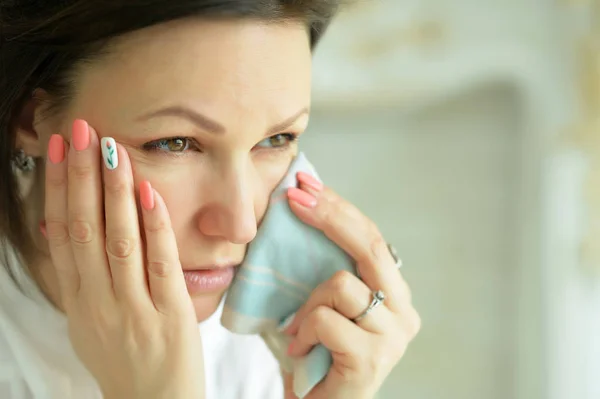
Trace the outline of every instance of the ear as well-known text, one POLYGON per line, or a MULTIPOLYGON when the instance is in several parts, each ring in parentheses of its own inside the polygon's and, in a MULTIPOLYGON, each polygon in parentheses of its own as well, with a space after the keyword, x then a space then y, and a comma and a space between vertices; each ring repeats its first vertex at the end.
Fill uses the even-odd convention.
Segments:
POLYGON ((48 98, 48 94, 44 90, 36 89, 33 95, 25 104, 16 120, 16 148, 21 149, 28 155, 34 157, 41 157, 43 154, 41 136, 38 124, 35 123, 40 120, 40 115, 45 103, 48 98))

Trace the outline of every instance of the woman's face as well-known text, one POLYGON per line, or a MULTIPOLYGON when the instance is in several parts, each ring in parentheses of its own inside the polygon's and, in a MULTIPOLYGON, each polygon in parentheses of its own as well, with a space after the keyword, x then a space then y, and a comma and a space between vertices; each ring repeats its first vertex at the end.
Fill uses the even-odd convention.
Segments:
MULTIPOLYGON (((302 134, 307 125, 310 100, 311 55, 307 31, 302 24, 264 24, 257 21, 219 21, 185 20, 158 26, 125 36, 114 45, 109 55, 82 67, 78 74, 75 97, 58 122, 43 122, 36 128, 45 145, 51 133, 59 131, 69 140, 72 121, 77 118, 85 119, 101 136, 111 136, 127 149, 133 165, 135 181, 149 180, 166 201, 178 243, 179 256, 184 270, 236 264, 242 261, 247 244, 255 237, 257 227, 266 210, 269 195, 283 176, 297 151, 293 137, 302 134)), ((222 284, 214 288, 187 284, 198 319, 202 320, 212 314, 226 289, 222 284)))

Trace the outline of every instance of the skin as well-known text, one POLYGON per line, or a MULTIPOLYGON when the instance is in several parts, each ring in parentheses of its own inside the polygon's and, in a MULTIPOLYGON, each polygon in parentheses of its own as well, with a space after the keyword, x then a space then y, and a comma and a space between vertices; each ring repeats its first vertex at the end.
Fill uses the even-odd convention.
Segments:
MULTIPOLYGON (((298 150, 295 144, 279 149, 256 146, 269 137, 266 130, 310 106, 310 52, 306 30, 300 25, 264 25, 246 22, 210 22, 188 21, 157 26, 126 37, 114 45, 113 55, 79 71, 78 92, 67 110, 58 117, 48 120, 41 109, 35 125, 39 144, 38 154, 44 157, 50 135, 59 132, 69 141, 73 119, 84 118, 101 136, 110 136, 125 147, 130 156, 136 182, 146 179, 162 194, 169 209, 177 209, 170 214, 182 264, 186 269, 198 265, 242 261, 247 243, 255 237, 257 224, 265 213, 268 197, 283 175, 298 150), (218 122, 227 130, 224 134, 212 134, 198 127, 185 117, 169 116, 138 120, 144 115, 170 106, 186 106, 218 122), (191 149, 182 154, 153 153, 142 150, 142 145, 150 141, 173 136, 186 136, 200 143, 204 153, 191 149)), ((223 294, 223 290, 192 298, 198 320, 204 320, 214 312, 223 294)), ((307 126, 309 115, 303 114, 288 127, 275 133, 301 134, 307 126)), ((60 304, 55 278, 51 277, 53 266, 45 264, 45 281, 54 302, 60 304)), ((43 200, 35 204, 37 215, 43 208, 43 200)), ((38 220, 33 220, 32 230, 36 232, 38 220)))
MULTIPOLYGON (((30 155, 46 157, 50 136, 58 132, 65 138, 69 168, 86 163, 69 145, 74 119, 88 121, 93 137, 113 136, 123 153, 125 177, 128 169, 137 194, 140 182, 147 181, 158 192, 157 203, 164 203, 164 216, 172 228, 173 246, 169 253, 178 253, 177 273, 168 276, 178 282, 161 288, 161 297, 149 295, 155 306, 167 298, 169 312, 184 320, 202 321, 215 312, 225 290, 191 296, 190 314, 176 310, 186 308, 186 300, 175 294, 182 291, 180 270, 205 265, 242 262, 247 244, 252 240, 264 214, 270 193, 284 175, 297 150, 295 142, 289 142, 287 134, 301 135, 307 126, 310 103, 311 54, 306 30, 301 23, 263 24, 256 21, 205 21, 194 19, 160 25, 124 36, 113 43, 110 54, 77 70, 76 95, 63 112, 47 118, 44 102, 32 101, 22 116, 16 143, 30 155), (186 107, 223 125, 218 134, 180 114, 151 117, 147 116, 167 107, 186 107), (156 151, 148 151, 148 142, 176 136, 191 139, 189 150, 170 154, 165 148, 180 149, 177 142, 156 151)), ((290 206, 303 221, 320 229, 357 260, 363 282, 350 274, 339 273, 316 289, 308 303, 299 312, 286 332, 296 337, 289 349, 290 356, 300 356, 320 341, 334 353, 334 365, 328 377, 310 394, 309 398, 371 398, 419 330, 421 321, 411 304, 410 291, 398 271, 381 235, 371 221, 329 189, 305 181, 290 196, 290 206), (383 289, 387 296, 385 304, 359 323, 350 322, 369 304, 372 290, 383 289), (309 204, 297 200, 299 191, 313 199, 309 204)), ((54 222, 48 225, 48 241, 40 234, 36 235, 41 255, 35 267, 35 278, 51 301, 69 317, 81 342, 89 342, 92 336, 112 336, 91 327, 75 290, 69 290, 69 284, 86 287, 83 274, 58 250, 60 231, 54 222), (80 273, 75 285, 69 278, 80 273)), ((98 380, 110 386, 110 364, 93 366, 99 354, 87 353, 82 343, 79 354, 98 380)), ((26 201, 32 232, 51 206, 34 195, 26 201)), ((52 181, 73 180, 73 174, 48 163, 46 189, 58 196, 52 181)), ((131 305, 122 314, 143 314, 146 321, 156 316, 138 305, 148 290, 130 290, 140 295, 124 302, 138 304, 134 312, 131 305)), ((105 291, 83 291, 90 302, 105 297, 105 291)), ((290 378, 286 375, 286 393, 291 398, 290 378)), ((38 90, 35 96, 52 100, 48 94, 38 90)), ((82 205, 87 201, 81 192, 75 196, 82 205)), ((101 174, 89 178, 100 185, 101 174)), ((179 339, 187 344, 193 339, 188 336, 179 339)), ((111 210, 107 202, 107 226, 111 210)), ((138 287, 129 280, 123 286, 138 287)), ((190 361, 187 367, 203 367, 190 361)), ((92 139, 92 148, 97 148, 97 139, 92 139)), ((42 180, 34 182, 38 186, 45 186, 42 180)), ((117 396, 125 391, 111 390, 117 396)), ((132 216, 130 225, 138 224, 132 216)), ((147 226, 143 220, 141 234, 147 226)))

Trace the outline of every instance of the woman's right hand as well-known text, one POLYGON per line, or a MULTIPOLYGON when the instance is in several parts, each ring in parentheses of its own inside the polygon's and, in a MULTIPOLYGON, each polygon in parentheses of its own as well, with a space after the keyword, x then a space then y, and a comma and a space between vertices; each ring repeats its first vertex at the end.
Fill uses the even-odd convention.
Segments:
POLYGON ((169 215, 162 197, 146 182, 140 183, 141 223, 138 214, 131 163, 125 149, 112 140, 102 142, 106 150, 118 155, 118 166, 111 170, 100 148, 101 144, 97 134, 85 121, 77 120, 73 125, 71 142, 67 144, 58 134, 50 139, 46 169, 46 191, 45 206, 46 230, 51 256, 59 281, 62 305, 67 315, 71 341, 78 356, 95 378, 107 399, 168 398, 204 398, 204 374, 201 341, 192 303, 187 291, 169 215))

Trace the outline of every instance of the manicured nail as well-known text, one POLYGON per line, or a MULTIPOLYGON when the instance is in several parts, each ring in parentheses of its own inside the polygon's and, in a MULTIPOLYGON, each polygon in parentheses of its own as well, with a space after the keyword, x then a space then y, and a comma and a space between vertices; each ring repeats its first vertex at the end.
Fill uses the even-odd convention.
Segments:
POLYGON ((42 235, 47 239, 46 223, 45 221, 41 221, 39 224, 39 229, 42 235))
POLYGON ((288 188, 288 197, 292 200, 298 203, 303 206, 310 208, 314 208, 317 203, 317 199, 312 195, 300 189, 296 188, 288 188))
POLYGON ((57 134, 53 134, 50 139, 48 146, 48 157, 49 161, 53 164, 57 164, 61 163, 64 159, 64 142, 63 137, 57 134))
POLYGON ((88 123, 86 121, 78 119, 74 121, 72 129, 72 140, 74 148, 78 151, 82 151, 88 148, 90 141, 90 131, 88 123))
POLYGON ((292 341, 289 345, 287 349, 287 355, 289 356, 293 356, 294 350, 294 341, 292 341))
POLYGON ((142 205, 144 209, 149 210, 153 210, 155 205, 154 198, 154 190, 152 189, 151 184, 147 181, 143 181, 140 185, 140 200, 142 205))
POLYGON ((314 177, 304 172, 298 172, 297 175, 298 180, 305 185, 313 189, 313 190, 317 192, 321 192, 323 189, 323 183, 322 183, 314 177))
POLYGON ((291 324, 293 323, 296 313, 293 313, 284 319, 282 323, 278 326, 278 331, 281 332, 286 333, 286 331, 291 324))
POLYGON ((101 149, 103 158, 107 169, 112 170, 116 169, 118 165, 118 159, 117 148, 116 143, 114 139, 110 137, 103 137, 101 140, 101 149))

